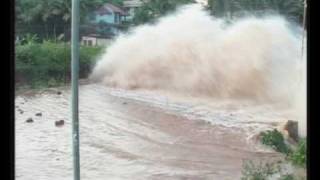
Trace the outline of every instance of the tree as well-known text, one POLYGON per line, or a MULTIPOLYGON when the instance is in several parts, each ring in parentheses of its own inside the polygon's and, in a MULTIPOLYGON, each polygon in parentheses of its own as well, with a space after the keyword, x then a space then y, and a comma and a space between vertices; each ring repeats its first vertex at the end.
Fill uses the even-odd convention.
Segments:
POLYGON ((303 18, 303 0, 208 0, 208 7, 212 14, 219 17, 226 16, 228 13, 232 15, 235 13, 243 12, 245 11, 256 15, 264 13, 269 10, 272 10, 280 14, 285 16, 289 19, 301 23, 303 18))
POLYGON ((153 22, 161 16, 165 15, 175 10, 177 6, 189 3, 193 3, 196 1, 192 0, 150 0, 148 1, 144 1, 142 6, 135 11, 135 14, 133 20, 134 24, 136 25, 144 23, 151 23, 153 22))
MULTIPOLYGON (((35 33, 40 35, 40 37, 46 36, 47 37, 55 36, 60 33, 64 32, 64 29, 68 29, 70 27, 71 19, 71 0, 16 0, 16 32, 24 34, 27 33, 35 33)), ((124 1, 122 0, 80 0, 80 19, 81 23, 85 23, 87 15, 94 9, 97 8, 105 3, 113 3, 119 5, 124 1)))

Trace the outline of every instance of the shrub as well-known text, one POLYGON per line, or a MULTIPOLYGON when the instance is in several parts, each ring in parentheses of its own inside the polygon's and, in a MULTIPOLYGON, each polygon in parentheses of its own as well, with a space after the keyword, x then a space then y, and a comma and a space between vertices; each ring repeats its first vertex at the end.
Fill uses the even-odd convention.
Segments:
POLYGON ((306 168, 306 139, 300 139, 298 144, 296 148, 293 149, 295 150, 290 149, 285 143, 282 134, 275 129, 276 130, 263 132, 261 134, 261 142, 266 145, 270 146, 274 149, 279 152, 284 153, 287 155, 287 160, 291 161, 293 164, 302 167, 306 168))
POLYGON ((267 130, 269 131, 263 132, 261 134, 261 138, 262 136, 261 142, 266 145, 270 146, 275 150, 282 153, 288 154, 292 151, 291 150, 285 143, 283 135, 278 131, 275 128, 273 131, 267 130))
MULTIPOLYGON (((15 62, 16 82, 19 84, 27 84, 32 87, 47 86, 54 86, 60 84, 65 79, 69 79, 70 77, 71 51, 70 44, 62 43, 61 42, 57 43, 50 41, 45 41, 42 43, 28 43, 16 46, 15 58, 15 62)), ((80 51, 79 78, 85 78, 89 74, 92 66, 100 53, 102 53, 103 47, 93 47, 81 46, 80 51)))
POLYGON ((301 139, 298 144, 297 148, 289 155, 289 158, 294 165, 297 165, 302 167, 306 167, 306 139, 301 139))

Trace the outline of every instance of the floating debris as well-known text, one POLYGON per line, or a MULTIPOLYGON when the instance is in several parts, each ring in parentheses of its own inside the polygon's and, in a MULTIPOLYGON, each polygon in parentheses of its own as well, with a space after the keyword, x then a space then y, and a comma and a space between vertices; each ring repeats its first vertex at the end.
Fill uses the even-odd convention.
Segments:
POLYGON ((289 137, 293 139, 296 142, 298 142, 299 137, 298 134, 298 121, 289 120, 285 123, 284 130, 287 131, 289 137))
POLYGON ((23 110, 19 109, 18 108, 18 112, 21 114, 25 113, 24 112, 23 110))
POLYGON ((28 123, 31 123, 35 121, 31 118, 29 118, 25 121, 28 123))
POLYGON ((60 127, 64 125, 64 120, 58 120, 60 121, 56 121, 55 124, 56 127, 60 127))

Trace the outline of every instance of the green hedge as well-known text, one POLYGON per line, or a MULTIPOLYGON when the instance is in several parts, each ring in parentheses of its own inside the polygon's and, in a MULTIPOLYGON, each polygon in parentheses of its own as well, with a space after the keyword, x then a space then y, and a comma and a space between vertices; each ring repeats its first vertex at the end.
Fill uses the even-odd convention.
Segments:
MULTIPOLYGON (((16 82, 18 85, 28 85, 32 87, 45 86, 53 86, 65 82, 65 79, 70 79, 71 51, 70 44, 61 42, 57 43, 49 41, 46 41, 42 43, 38 43, 32 42, 22 45, 16 45, 15 58, 15 62, 16 82)), ((86 78, 90 72, 91 69, 98 57, 103 51, 104 48, 99 46, 80 46, 80 61, 79 74, 80 78, 86 78)))

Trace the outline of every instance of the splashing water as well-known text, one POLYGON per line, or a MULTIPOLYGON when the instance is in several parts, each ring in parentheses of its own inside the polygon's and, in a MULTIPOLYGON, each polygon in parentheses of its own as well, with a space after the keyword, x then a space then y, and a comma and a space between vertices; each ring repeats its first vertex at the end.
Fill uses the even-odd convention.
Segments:
POLYGON ((301 35, 293 30, 300 27, 295 27, 280 16, 266 16, 262 18, 250 17, 235 20, 228 24, 222 19, 212 17, 198 5, 188 5, 182 7, 175 13, 160 19, 156 24, 140 26, 134 29, 130 33, 121 35, 106 51, 95 67, 90 77, 94 81, 101 82, 109 86, 128 89, 139 89, 162 90, 182 95, 191 95, 195 97, 226 99, 249 99, 261 103, 279 103, 289 108, 294 116, 299 120, 299 133, 305 137, 306 105, 306 67, 305 55, 301 61, 301 35))

